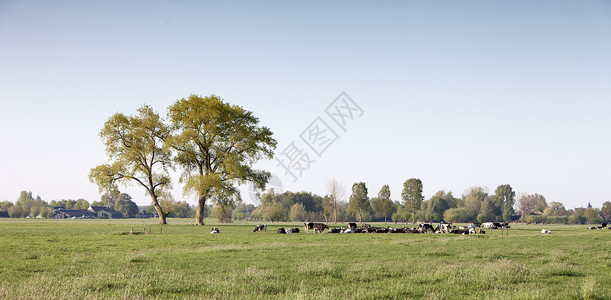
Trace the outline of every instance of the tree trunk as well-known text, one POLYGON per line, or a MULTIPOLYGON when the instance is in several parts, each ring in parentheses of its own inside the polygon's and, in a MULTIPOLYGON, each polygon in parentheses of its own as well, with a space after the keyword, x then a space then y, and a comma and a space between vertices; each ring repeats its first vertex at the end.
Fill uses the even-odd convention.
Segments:
POLYGON ((166 219, 167 215, 162 209, 157 199, 157 195, 150 193, 152 199, 153 205, 158 214, 159 218, 159 221, 161 225, 166 225, 167 223, 166 219))
POLYGON ((206 197, 202 195, 199 199, 198 202, 198 206, 196 212, 196 225, 205 225, 204 221, 206 204, 206 197))

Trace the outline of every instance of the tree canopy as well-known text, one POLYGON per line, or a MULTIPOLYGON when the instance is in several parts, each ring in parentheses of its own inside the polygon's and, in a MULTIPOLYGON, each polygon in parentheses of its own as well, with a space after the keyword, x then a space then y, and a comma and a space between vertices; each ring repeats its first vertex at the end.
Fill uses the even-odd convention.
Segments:
POLYGON ((411 213, 413 218, 416 211, 420 209, 422 204, 424 200, 423 191, 423 185, 421 180, 416 178, 411 178, 404 182, 403 189, 401 196, 407 211, 411 213))
POLYGON ((253 169, 253 163, 265 158, 271 159, 276 146, 276 142, 270 129, 264 126, 260 126, 258 118, 251 112, 241 107, 224 102, 220 97, 214 95, 203 97, 196 95, 178 100, 168 108, 168 116, 173 131, 167 140, 167 145, 176 151, 175 161, 183 168, 183 174, 181 178, 185 184, 185 191, 196 193, 198 205, 196 213, 196 224, 204 225, 204 209, 208 200, 212 200, 219 204, 225 205, 241 198, 237 185, 250 181, 263 191, 271 175, 266 171, 253 169))
POLYGON ((145 105, 137 109, 138 114, 129 116, 119 113, 112 115, 105 124, 99 135, 105 144, 109 162, 92 169, 89 176, 90 180, 98 185, 101 193, 115 194, 118 189, 117 183, 128 185, 134 183, 145 188, 159 216, 160 224, 166 224, 166 217, 167 213, 162 210, 158 200, 159 191, 171 185, 169 170, 172 166, 171 161, 171 152, 164 147, 164 142, 169 134, 169 129, 158 114, 149 106, 145 105))

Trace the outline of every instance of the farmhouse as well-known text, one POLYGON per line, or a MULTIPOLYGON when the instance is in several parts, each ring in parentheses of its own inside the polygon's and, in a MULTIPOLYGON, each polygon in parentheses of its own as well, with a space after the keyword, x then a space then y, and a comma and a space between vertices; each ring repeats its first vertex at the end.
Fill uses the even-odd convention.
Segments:
POLYGON ((106 207, 96 206, 91 206, 87 209, 65 209, 61 207, 55 209, 53 218, 56 219, 84 218, 105 218, 110 219, 119 218, 123 218, 123 214, 117 211, 110 209, 106 207))
POLYGON ((123 214, 120 212, 110 209, 106 207, 98 206, 91 206, 87 209, 92 212, 99 218, 109 218, 107 219, 123 218, 123 214))
POLYGON ((54 211, 54 214, 53 218, 56 219, 61 219, 82 218, 93 218, 95 217, 95 213, 85 209, 69 209, 59 208, 54 211))

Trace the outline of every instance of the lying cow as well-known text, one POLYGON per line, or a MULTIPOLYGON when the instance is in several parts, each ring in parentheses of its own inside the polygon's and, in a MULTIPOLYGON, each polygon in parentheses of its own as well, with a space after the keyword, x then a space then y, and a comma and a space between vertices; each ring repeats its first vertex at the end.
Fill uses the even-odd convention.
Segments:
POLYGON ((357 226, 357 224, 355 223, 349 223, 348 226, 349 224, 349 228, 353 229, 351 230, 356 230, 357 226))
POLYGON ((286 232, 287 231, 283 228, 279 228, 277 231, 278 234, 285 234, 286 232))
POLYGON ((481 224, 481 228, 492 229, 498 229, 498 227, 494 224, 496 223, 490 222, 486 222, 481 224))
POLYGON ((419 224, 419 225, 418 229, 420 233, 423 233, 431 231, 434 232, 435 230, 435 228, 431 225, 433 224, 419 224))
POLYGON ((337 228, 335 228, 329 229, 328 233, 340 233, 344 231, 345 229, 346 228, 339 227, 337 228))
POLYGON ((264 225, 256 225, 254 230, 252 231, 255 232, 262 231, 266 232, 267 225, 263 224, 264 225))
POLYGON ((214 234, 218 234, 219 233, 219 229, 217 228, 212 228, 211 232, 209 233, 214 234))

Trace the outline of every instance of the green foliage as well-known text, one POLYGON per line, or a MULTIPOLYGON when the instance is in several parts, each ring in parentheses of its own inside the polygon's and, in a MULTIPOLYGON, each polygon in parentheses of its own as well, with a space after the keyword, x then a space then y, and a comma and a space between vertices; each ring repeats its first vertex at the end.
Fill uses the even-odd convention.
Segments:
POLYGON ((64 199, 60 200, 52 200, 49 205, 53 207, 62 207, 66 209, 88 209, 90 205, 89 202, 84 199, 73 200, 71 199, 64 199))
POLYGON ((8 208, 8 213, 11 218, 24 218, 28 216, 29 215, 29 211, 24 211, 21 206, 16 206, 16 205, 8 208))
POLYGON ((264 205, 263 214, 263 218, 266 220, 273 221, 285 221, 287 218, 287 212, 286 208, 281 204, 283 203, 268 203, 264 205))
POLYGON ((217 203, 222 202, 226 204, 240 199, 239 191, 237 185, 250 181, 254 183, 258 189, 263 190, 270 176, 269 172, 254 169, 253 164, 262 159, 272 159, 276 143, 269 128, 259 125, 259 120, 250 112, 238 106, 228 104, 215 95, 205 97, 191 95, 186 99, 180 99, 170 106, 168 112, 168 117, 172 125, 173 133, 167 140, 167 145, 177 152, 175 161, 183 167, 183 179, 185 183, 185 191, 194 193, 198 196, 197 224, 203 224, 203 217, 202 212, 207 200, 212 200, 217 203))
POLYGON ((120 193, 116 198, 115 202, 114 209, 115 210, 122 213, 124 217, 128 218, 137 216, 139 212, 139 209, 136 203, 131 200, 132 198, 128 194, 124 193, 120 193))
POLYGON ((454 202, 451 194, 446 194, 443 190, 437 192, 430 200, 426 202, 427 206, 426 219, 433 222, 441 222, 444 218, 444 212, 450 208, 450 203, 454 202))
POLYGON ((518 203, 521 211, 523 215, 528 215, 537 212, 542 212, 548 207, 545 197, 541 195, 534 193, 536 194, 526 194, 519 197, 518 203))
POLYGON ((219 203, 213 207, 211 216, 215 218, 221 223, 230 223, 232 220, 233 203, 219 203))
POLYGON ((443 217, 446 222, 455 223, 466 223, 473 222, 474 218, 474 213, 469 208, 463 207, 461 208, 451 208, 447 210, 443 213, 443 217))
POLYGON ((511 216, 515 214, 513 207, 515 203, 515 193, 512 188, 509 184, 507 184, 498 186, 495 192, 495 204, 501 210, 503 220, 508 221, 510 220, 511 216))
POLYGON ((307 221, 309 217, 304 205, 301 203, 296 203, 291 206, 289 214, 289 219, 292 221, 307 221))
POLYGON ((109 162, 91 169, 89 176, 90 181, 97 184, 101 193, 116 194, 118 189, 117 184, 128 185, 134 183, 143 187, 151 197, 153 205, 155 206, 160 217, 160 223, 165 224, 166 212, 162 211, 157 199, 159 191, 171 186, 171 181, 168 170, 172 168, 171 161, 171 152, 163 146, 170 132, 168 127, 163 122, 161 118, 150 106, 144 105, 138 109, 138 115, 127 116, 121 113, 116 113, 109 118, 100 132, 100 136, 106 148, 109 162))
POLYGON ((607 201, 603 203, 601 210, 601 216, 606 220, 611 220, 611 202, 609 201, 607 201))
POLYGON ((7 200, 5 201, 0 202, 0 211, 8 211, 8 207, 9 208, 14 205, 13 203, 7 200))
MULTIPOLYGON (((390 198, 391 194, 390 190, 389 185, 384 185, 379 192, 377 200, 375 206, 373 204, 375 210, 377 214, 383 217, 385 223, 388 216, 393 212, 394 208, 394 204, 390 198)), ((372 200, 372 205, 374 202, 372 200)))
POLYGON ((411 178, 404 182, 401 196, 405 207, 407 211, 413 214, 420 209, 423 201, 424 201, 423 190, 423 185, 421 180, 416 178, 411 178))
MULTIPOLYGON (((562 203, 553 201, 549 203, 549 207, 548 207, 544 210, 543 215, 548 216, 563 216, 568 214, 567 211, 562 203)), ((576 210, 575 212, 577 215, 583 215, 583 212, 585 212, 585 210, 582 211, 581 214, 576 210)))
POLYGON ((368 191, 364 182, 363 182, 353 184, 352 189, 352 193, 350 197, 349 204, 349 208, 352 213, 357 216, 361 223, 364 215, 368 213, 370 209, 370 205, 368 195, 368 191))

